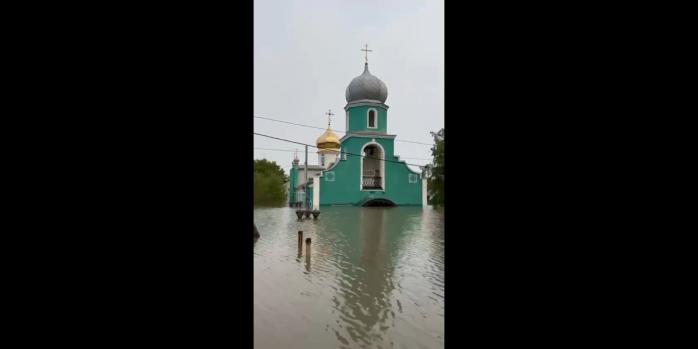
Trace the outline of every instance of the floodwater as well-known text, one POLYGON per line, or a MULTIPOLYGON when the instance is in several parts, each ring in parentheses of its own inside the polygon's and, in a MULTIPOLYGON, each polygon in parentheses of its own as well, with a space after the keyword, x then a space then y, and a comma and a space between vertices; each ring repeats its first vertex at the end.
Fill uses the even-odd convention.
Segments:
POLYGON ((431 208, 411 207, 323 207, 317 220, 310 219, 298 222, 293 208, 254 209, 254 221, 261 235, 254 246, 254 345, 256 349, 291 348, 444 348, 444 214, 431 208), (311 237, 310 254, 306 248, 305 240, 299 255, 298 230, 303 230, 303 240, 311 237))

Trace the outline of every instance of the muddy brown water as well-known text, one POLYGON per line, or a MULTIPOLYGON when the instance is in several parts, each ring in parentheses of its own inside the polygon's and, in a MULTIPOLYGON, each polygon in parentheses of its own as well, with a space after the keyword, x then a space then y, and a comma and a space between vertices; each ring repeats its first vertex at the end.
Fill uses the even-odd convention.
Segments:
POLYGON ((298 222, 293 208, 274 208, 254 209, 254 219, 261 236, 254 245, 254 347, 258 349, 285 348, 442 348, 444 344, 444 214, 431 208, 411 207, 323 207, 318 220, 306 220, 298 222), (304 231, 303 240, 311 237, 310 254, 304 240, 300 252, 298 248, 298 230, 304 231))

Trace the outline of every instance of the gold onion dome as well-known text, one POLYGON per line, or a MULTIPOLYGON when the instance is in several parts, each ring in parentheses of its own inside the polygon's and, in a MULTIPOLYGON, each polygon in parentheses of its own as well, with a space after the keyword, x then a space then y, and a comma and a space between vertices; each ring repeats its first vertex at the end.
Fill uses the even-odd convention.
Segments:
POLYGON ((338 138, 336 134, 331 131, 328 126, 328 129, 317 139, 316 144, 319 149, 327 149, 338 150, 341 145, 338 138))

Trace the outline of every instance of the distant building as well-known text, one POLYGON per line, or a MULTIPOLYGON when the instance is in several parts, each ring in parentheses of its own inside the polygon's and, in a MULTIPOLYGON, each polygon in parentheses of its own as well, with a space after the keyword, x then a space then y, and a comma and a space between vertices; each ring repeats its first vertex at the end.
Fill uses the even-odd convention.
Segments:
POLYGON ((396 135, 387 134, 388 107, 385 103, 388 93, 386 85, 379 79, 371 74, 366 63, 362 74, 351 81, 346 90, 346 134, 340 139, 331 131, 329 120, 327 129, 316 141, 319 165, 308 165, 307 172, 304 165, 300 165, 296 154, 290 172, 289 195, 289 206, 303 206, 306 201, 304 185, 308 184, 307 205, 315 209, 328 205, 342 205, 365 206, 375 205, 426 206, 426 180, 421 173, 412 170, 394 154, 394 143, 396 135))

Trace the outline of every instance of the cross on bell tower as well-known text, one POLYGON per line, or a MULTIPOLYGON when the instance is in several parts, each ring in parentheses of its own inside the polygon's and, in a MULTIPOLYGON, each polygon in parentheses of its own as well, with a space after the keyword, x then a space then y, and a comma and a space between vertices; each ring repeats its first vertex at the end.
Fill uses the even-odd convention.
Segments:
POLYGON ((368 52, 372 52, 372 50, 368 50, 368 46, 369 45, 365 44, 365 48, 360 50, 365 52, 365 63, 367 63, 367 56, 368 52))

